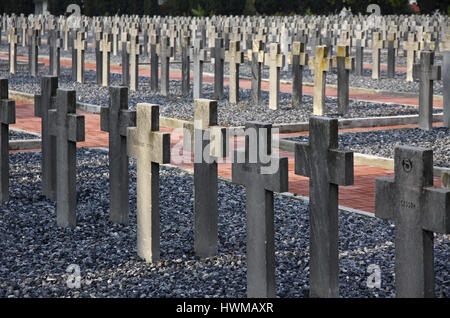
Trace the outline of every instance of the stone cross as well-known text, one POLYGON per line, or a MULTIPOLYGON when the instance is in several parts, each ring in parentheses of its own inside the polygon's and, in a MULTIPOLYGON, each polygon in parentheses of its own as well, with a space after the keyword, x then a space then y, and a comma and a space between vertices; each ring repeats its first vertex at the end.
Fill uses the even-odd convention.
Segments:
POLYGON ((223 84, 224 80, 224 61, 225 55, 224 42, 224 38, 215 38, 214 42, 214 46, 211 47, 211 57, 214 61, 214 99, 221 100, 224 96, 224 88, 223 84))
POLYGON ((78 67, 77 62, 78 56, 78 52, 75 46, 75 43, 77 35, 77 31, 73 29, 69 31, 69 46, 71 50, 71 61, 72 59, 71 77, 72 81, 77 81, 77 77, 78 67))
POLYGON ((56 203, 57 225, 63 227, 76 227, 76 142, 84 141, 85 137, 84 129, 85 125, 84 116, 76 114, 76 90, 57 89, 56 100, 56 109, 48 109, 48 119, 50 126, 50 135, 56 136, 56 203))
POLYGON ((415 63, 416 55, 416 51, 419 51, 419 43, 417 40, 416 34, 412 32, 408 33, 408 39, 407 41, 403 41, 403 48, 407 53, 406 63, 407 62, 406 80, 411 82, 414 80, 413 77, 413 64, 415 63))
POLYGON ((49 49, 49 75, 58 76, 60 75, 60 50, 62 46, 62 40, 60 37, 60 32, 55 30, 50 30, 48 35, 49 49))
POLYGON ((381 38, 381 33, 375 31, 372 35, 372 64, 373 62, 372 69, 372 78, 375 79, 379 79, 380 77, 380 60, 381 48, 385 48, 384 43, 384 42, 381 38))
POLYGON ((16 33, 16 29, 13 27, 9 27, 8 33, 9 51, 9 71, 11 74, 15 74, 17 70, 17 49, 18 37, 16 33))
POLYGON ((240 51, 240 41, 230 41, 229 49, 225 51, 225 62, 229 63, 229 102, 232 104, 237 104, 239 100, 239 66, 243 61, 243 52, 240 51))
POLYGON ((96 69, 96 82, 98 86, 102 85, 103 69, 103 55, 101 50, 100 49, 101 42, 103 41, 103 34, 104 34, 101 27, 96 28, 94 29, 98 29, 94 34, 94 39, 93 44, 95 49, 96 69))
POLYGON ((28 63, 30 75, 34 77, 38 76, 38 47, 39 35, 39 31, 34 29, 30 29, 29 40, 29 50, 28 59, 29 59, 28 63))
POLYGON ((271 129, 272 125, 267 123, 247 122, 245 126, 245 151, 239 150, 235 151, 232 166, 232 182, 246 186, 246 216, 247 238, 247 297, 275 297, 275 259, 274 236, 274 205, 273 192, 288 192, 288 157, 276 157, 271 155, 271 129))
MULTIPOLYGON (((193 136, 194 152, 194 243, 195 255, 203 258, 212 256, 217 254, 218 238, 218 210, 217 205, 218 185, 217 181, 218 177, 217 158, 221 158, 226 157, 227 142, 226 135, 226 128, 217 127, 217 101, 202 99, 196 99, 194 102, 194 132, 193 136)), ((185 149, 192 149, 192 145, 189 144, 190 136, 184 136, 183 141, 185 149)))
POLYGON ((444 171, 442 172, 441 173, 441 183, 443 188, 445 188, 450 189, 450 171, 444 171))
POLYGON ((190 87, 190 37, 186 35, 182 37, 180 48, 181 46, 181 51, 182 71, 182 95, 185 96, 189 95, 190 87))
POLYGON ((309 144, 303 143, 295 143, 295 174, 305 176, 310 179, 310 199, 309 204, 310 226, 310 297, 338 297, 339 293, 338 277, 339 273, 338 238, 338 191, 339 185, 353 185, 353 153, 348 151, 342 151, 338 149, 338 120, 324 117, 311 116, 309 123, 309 144))
POLYGON ((397 38, 397 34, 393 32, 387 34, 387 39, 384 43, 384 47, 386 47, 388 51, 387 62, 387 77, 390 78, 394 78, 395 76, 395 53, 399 46, 399 41, 397 38))
POLYGON ((337 68, 338 78, 337 91, 338 89, 338 113, 342 115, 348 114, 349 98, 349 75, 350 71, 354 69, 354 58, 349 56, 350 50, 349 46, 338 46, 337 55, 333 57, 333 67, 337 68))
POLYGON ((206 60, 207 56, 206 50, 203 47, 203 43, 201 39, 195 39, 194 43, 194 47, 192 49, 191 54, 193 61, 193 72, 194 76, 193 87, 193 99, 197 99, 202 97, 202 92, 203 68, 203 64, 206 60))
POLYGON ((315 56, 310 58, 308 62, 310 68, 314 69, 314 86, 313 109, 313 115, 323 115, 325 111, 326 85, 326 72, 331 71, 331 66, 332 60, 328 56, 328 48, 325 46, 316 46, 315 56))
POLYGON ((84 60, 85 50, 87 50, 87 44, 84 38, 85 38, 85 33, 83 32, 77 32, 77 36, 74 42, 74 48, 76 49, 77 59, 76 66, 77 64, 77 73, 76 71, 77 77, 77 82, 82 83, 84 83, 84 69, 85 71, 84 60))
POLYGON ((419 128, 426 130, 432 130, 433 112, 433 80, 440 80, 441 76, 441 67, 434 64, 434 51, 421 51, 419 64, 414 64, 413 69, 413 76, 415 80, 419 80, 419 128))
POLYGON ((56 108, 56 93, 58 86, 58 76, 43 76, 41 79, 41 95, 34 95, 35 116, 41 118, 41 137, 42 143, 41 147, 42 151, 41 166, 42 173, 41 177, 42 187, 42 194, 47 198, 53 201, 57 200, 56 199, 56 136, 50 134, 50 125, 48 111, 56 108))
POLYGON ((130 82, 130 60, 127 48, 130 40, 130 36, 128 32, 122 32, 120 41, 121 45, 121 49, 122 73, 122 86, 128 86, 130 82))
POLYGON ((444 127, 450 128, 450 33, 442 42, 440 45, 440 50, 442 54, 442 71, 443 93, 443 97, 444 127))
POLYGON ((289 54, 288 59, 288 63, 292 65, 292 105, 295 107, 300 107, 302 104, 303 68, 305 66, 308 64, 308 56, 305 50, 305 45, 304 43, 296 41, 292 43, 292 50, 289 54))
POLYGON ((112 44, 111 40, 112 38, 111 34, 105 33, 103 33, 103 37, 101 41, 99 42, 100 48, 101 53, 102 51, 102 81, 101 85, 105 87, 110 85, 110 54, 112 50, 112 44))
POLYGON ((162 96, 168 96, 169 92, 169 71, 170 67, 169 63, 170 59, 174 54, 174 49, 170 45, 170 39, 166 36, 161 37, 161 43, 157 47, 157 53, 160 59, 161 63, 161 88, 160 92, 162 96))
POLYGON ((130 40, 127 44, 127 51, 129 55, 130 59, 130 91, 138 91, 139 71, 139 56, 142 50, 142 46, 139 43, 138 29, 131 29, 130 36, 130 40))
POLYGON ((375 179, 375 215, 380 218, 391 220, 395 223, 395 280, 397 297, 435 297, 433 240, 434 232, 446 234, 450 234, 450 189, 446 189, 433 187, 433 152, 429 149, 417 148, 405 146, 395 148, 394 161, 395 179, 384 177, 375 179))
POLYGON ((114 56, 117 56, 118 50, 119 35, 120 29, 117 24, 113 24, 112 29, 111 27, 112 41, 112 52, 114 56))
POLYGON ((136 125, 136 112, 128 109, 128 87, 110 87, 109 107, 101 107, 101 130, 109 133, 109 145, 110 197, 110 211, 109 218, 111 222, 117 223, 128 224, 129 220, 128 175, 127 135, 127 128, 132 127, 136 125))
POLYGON ((284 67, 285 61, 285 57, 280 51, 280 45, 277 43, 271 43, 269 47, 269 52, 265 54, 264 62, 266 66, 269 66, 269 108, 274 110, 278 109, 279 105, 280 78, 280 68, 284 67))
POLYGON ((150 104, 141 103, 137 105, 137 126, 132 128, 127 128, 128 148, 128 155, 133 156, 137 161, 137 250, 139 256, 148 262, 153 262, 160 259, 160 224, 159 201, 159 165, 162 164, 170 163, 170 134, 159 132, 159 106, 150 104))
POLYGON ((159 45, 160 40, 159 39, 159 35, 157 34, 152 34, 150 38, 149 46, 149 50, 151 69, 150 83, 151 91, 153 92, 157 92, 158 90, 158 81, 159 73, 158 75, 159 64, 159 60, 157 52, 157 49, 159 45))
POLYGON ((0 202, 9 201, 9 124, 14 124, 16 120, 15 101, 8 99, 8 79, 2 77, 0 80, 0 202))
POLYGON ((262 41, 258 40, 252 40, 252 49, 248 50, 247 58, 251 63, 251 72, 252 76, 251 83, 251 100, 254 105, 259 105, 261 102, 261 77, 262 79, 261 70, 262 66, 264 62, 264 56, 265 58, 264 49, 264 45, 262 41))
POLYGON ((366 47, 366 42, 365 35, 363 31, 355 30, 357 31, 354 31, 355 36, 352 40, 352 44, 356 51, 355 60, 355 68, 354 72, 356 76, 361 76, 363 75, 363 71, 364 49, 365 45, 366 47))

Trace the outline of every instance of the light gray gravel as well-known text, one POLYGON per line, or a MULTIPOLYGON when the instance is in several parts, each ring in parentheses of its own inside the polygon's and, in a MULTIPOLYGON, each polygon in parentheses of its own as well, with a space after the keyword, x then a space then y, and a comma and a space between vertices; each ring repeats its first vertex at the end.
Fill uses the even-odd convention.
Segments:
MULTIPOLYGON (((386 130, 378 130, 359 132, 345 132, 339 134, 339 142, 340 146, 347 148, 359 153, 374 155, 387 158, 393 158, 395 146, 405 145, 429 148, 433 150, 434 162, 434 166, 445 167, 450 167, 450 129, 443 127, 435 127, 429 131, 425 131, 418 128, 409 128, 386 130)), ((300 136, 293 138, 286 138, 290 140, 300 141, 304 142, 308 140, 308 136, 300 136)))
MULTIPOLYGON (((131 216, 129 226, 108 223, 108 166, 107 153, 99 150, 78 149, 77 197, 78 226, 74 229, 57 228, 55 222, 55 205, 40 194, 40 152, 14 153, 10 155, 10 200, 1 206, 0 221, 0 297, 246 297, 245 192, 243 187, 219 182, 219 255, 205 260, 197 260, 193 254, 193 209, 192 176, 175 169, 161 167, 161 262, 147 264, 136 256, 136 178, 134 161, 130 167, 130 200, 131 216), (66 271, 71 263, 80 266, 81 289, 69 289, 66 283, 70 275, 66 271)), ((393 227, 391 223, 346 212, 341 212, 339 237, 340 261, 340 293, 342 297, 394 297, 394 264, 393 227), (367 269, 371 263, 381 267, 382 289, 369 289, 366 284, 368 276, 367 269)), ((309 258, 308 251, 309 228, 307 206, 296 200, 275 195, 276 261, 277 297, 303 297, 308 295, 309 258)), ((448 264, 449 238, 442 235, 435 236, 436 297, 450 296, 450 281, 448 264)))

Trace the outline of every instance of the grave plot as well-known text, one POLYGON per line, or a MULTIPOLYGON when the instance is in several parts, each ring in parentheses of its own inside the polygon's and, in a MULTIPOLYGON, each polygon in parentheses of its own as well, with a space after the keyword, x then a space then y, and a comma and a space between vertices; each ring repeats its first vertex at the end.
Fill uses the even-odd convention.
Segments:
MULTIPOLYGON (((246 297, 245 216, 245 192, 243 187, 224 182, 218 183, 219 239, 217 256, 199 261, 194 255, 193 228, 193 176, 174 168, 160 167, 161 215, 161 261, 150 264, 141 261, 136 255, 136 215, 131 213, 129 226, 108 222, 109 194, 103 190, 108 188, 108 156, 106 151, 80 148, 77 152, 78 224, 73 230, 55 227, 55 205, 40 194, 40 152, 11 153, 11 201, 2 204, 2 216, 0 220, 2 257, 0 261, 0 297, 206 297, 246 297), (67 288, 69 266, 80 266, 81 288, 67 288)), ((394 260, 393 227, 391 223, 346 212, 339 212, 339 226, 340 296, 345 297, 395 297, 393 278, 394 260), (367 269, 370 264, 377 264, 382 268, 383 276, 381 290, 367 288, 367 269)), ((294 199, 275 195, 276 295, 280 297, 308 297, 309 257, 308 253, 309 219, 306 205, 294 199)), ((436 284, 442 287, 436 291, 437 298, 449 295, 447 264, 448 237, 437 234, 435 238, 435 260, 436 284)), ((130 166, 130 209, 136 210, 136 167, 133 159, 130 166)))

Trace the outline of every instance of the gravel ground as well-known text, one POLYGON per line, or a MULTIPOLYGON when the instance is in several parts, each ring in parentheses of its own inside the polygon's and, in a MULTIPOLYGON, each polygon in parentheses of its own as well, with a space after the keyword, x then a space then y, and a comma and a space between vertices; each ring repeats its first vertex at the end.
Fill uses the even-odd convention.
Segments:
POLYGON ((35 134, 31 134, 22 132, 20 132, 9 130, 9 140, 13 140, 30 139, 40 139, 40 136, 35 134))
MULTIPOLYGON (((364 88, 391 91, 417 93, 419 89, 419 82, 406 82, 406 72, 397 71, 394 79, 390 79, 386 78, 386 71, 381 71, 381 80, 375 80, 371 79, 371 70, 365 69, 363 77, 350 74, 350 87, 364 88)), ((240 66, 240 75, 244 77, 251 77, 251 71, 250 64, 247 62, 240 66)), ((327 74, 327 84, 337 85, 337 71, 334 69, 327 74)), ((283 80, 291 80, 292 76, 290 64, 286 69, 281 70, 280 77, 283 80)), ((442 81, 434 81, 434 94, 438 95, 442 95, 443 91, 443 86, 442 81)), ((85 54, 86 61, 95 61, 95 54, 94 48, 89 47, 85 54)), ((307 69, 304 73, 304 82, 314 83, 313 72, 307 69)), ((204 72, 214 73, 214 64, 204 63, 204 72)), ((401 66, 406 66, 406 57, 396 57, 396 65, 401 66)), ((111 62, 120 64, 122 60, 119 53, 117 57, 111 54, 111 62)), ((28 56, 28 49, 18 45, 18 53, 28 56)), ((262 78, 269 79, 269 68, 263 67, 262 78)), ((44 55, 48 55, 48 46, 43 44, 39 52, 44 55)), ((370 64, 372 60, 368 49, 366 52, 364 62, 370 64)), ((71 58, 71 52, 62 50, 61 57, 71 58)), ((386 64, 387 53, 381 53, 381 63, 386 64)), ((5 41, 0 47, 0 51, 7 52, 7 45, 5 41)), ((180 69, 182 64, 171 64, 171 68, 176 69, 180 69)), ((144 55, 139 62, 149 62, 149 58, 144 55)), ((226 62, 224 71, 227 76, 229 73, 229 68, 226 62)), ((436 57, 436 64, 441 65, 441 57, 436 57)), ((92 44, 92 38, 88 41, 92 44)))
MULTIPOLYGON (((55 224, 55 205, 40 196, 40 152, 14 153, 10 155, 10 200, 2 205, 0 220, 0 297, 246 297, 245 190, 240 186, 219 182, 219 255, 202 261, 193 256, 192 188, 193 177, 176 169, 161 167, 161 261, 153 264, 144 263, 136 256, 136 201, 135 166, 133 162, 130 167, 130 224, 126 226, 108 223, 108 166, 107 153, 99 150, 78 149, 78 164, 77 186, 78 190, 78 226, 73 229, 57 228, 55 224), (66 271, 72 263, 80 267, 81 289, 67 288, 69 275, 66 271)), ((391 223, 346 212, 340 212, 340 293, 342 297, 394 297, 394 247, 393 242, 394 228, 391 223), (368 276, 367 269, 371 263, 381 267, 382 289, 369 289, 366 284, 368 276)), ((303 297, 308 295, 309 260, 308 249, 309 225, 306 205, 299 201, 275 195, 276 261, 277 297, 303 297)), ((448 264, 449 238, 442 235, 435 235, 436 297, 448 297, 450 293, 448 264)))
MULTIPOLYGON (((410 128, 386 130, 378 130, 352 133, 348 132, 339 134, 339 144, 343 147, 359 153, 374 155, 387 158, 393 158, 395 146, 405 145, 429 148, 433 150, 434 160, 434 166, 445 167, 450 167, 450 129, 443 127, 435 127, 429 131, 425 131, 418 128, 410 128)), ((293 138, 286 138, 290 140, 301 141, 307 141, 308 137, 301 136, 293 138)))
MULTIPOLYGON (((307 121, 312 111, 312 96, 303 96, 304 108, 291 108, 291 93, 280 93, 280 109, 271 111, 268 107, 269 92, 262 91, 263 104, 255 105, 250 101, 250 89, 240 89, 240 101, 239 105, 233 105, 228 102, 228 88, 225 87, 225 99, 219 101, 218 119, 220 124, 236 126, 242 125, 247 121, 264 121, 274 123, 290 123, 307 121)), ((181 95, 181 81, 171 81, 171 94, 168 98, 150 92, 148 78, 139 77, 140 85, 138 92, 129 92, 129 108, 134 109, 136 104, 142 102, 154 103, 161 106, 160 115, 184 119, 193 119, 193 103, 192 94, 184 99, 181 95)), ((95 71, 86 71, 85 75, 86 83, 82 84, 71 81, 70 69, 63 68, 59 81, 59 86, 63 88, 76 89, 78 101, 103 106, 108 105, 109 93, 108 88, 95 85, 95 71)), ((350 113, 343 117, 350 118, 419 114, 417 107, 394 104, 372 103, 350 100, 350 113)), ((0 76, 9 77, 9 89, 35 94, 40 93, 40 79, 26 75, 20 76, 11 76, 6 72, 0 72, 0 76)), ((339 117, 337 113, 337 98, 327 98, 326 102, 328 109, 326 115, 333 117, 339 117)), ((203 88, 204 98, 213 98, 213 86, 205 83, 203 88)), ((112 85, 120 85, 121 74, 111 74, 112 85)), ((442 111, 436 108, 436 114, 442 111)))

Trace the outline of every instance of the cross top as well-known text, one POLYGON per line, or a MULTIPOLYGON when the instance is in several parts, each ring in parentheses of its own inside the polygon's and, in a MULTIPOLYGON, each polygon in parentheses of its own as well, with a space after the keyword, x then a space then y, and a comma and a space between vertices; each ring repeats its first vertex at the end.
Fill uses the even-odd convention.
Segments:
POLYGON ((280 45, 277 43, 271 43, 269 47, 269 53, 264 54, 269 58, 265 58, 265 65, 270 66, 283 67, 285 63, 285 58, 283 54, 281 54, 280 49, 280 45))
POLYGON ((295 55, 300 56, 300 59, 299 64, 304 66, 308 64, 308 55, 305 51, 306 48, 304 43, 296 41, 292 43, 292 50, 289 54, 288 57, 288 63, 291 64, 293 63, 293 56, 295 55))
POLYGON ((434 65, 434 51, 421 51, 420 56, 420 63, 414 64, 413 69, 413 75, 414 79, 419 80, 423 80, 427 81, 432 80, 440 80, 441 76, 441 67, 437 65, 434 65))
POLYGON ((314 70, 317 71, 330 71, 332 59, 328 57, 328 47, 326 46, 316 46, 316 49, 315 56, 310 59, 309 62, 309 67, 314 70))
POLYGON ((85 33, 83 32, 77 32, 77 36, 75 42, 75 48, 78 50, 82 50, 82 51, 87 49, 87 44, 85 40, 85 33))
POLYGON ((264 61, 264 44, 261 40, 257 40, 255 38, 252 42, 252 49, 250 50, 248 50, 247 57, 249 61, 252 61, 253 57, 253 53, 256 53, 257 55, 257 60, 259 63, 263 63, 264 61))
POLYGON ((225 50, 225 61, 229 62, 230 63, 239 64, 243 63, 243 52, 240 52, 240 41, 230 41, 229 46, 229 50, 225 50))
POLYGON ((112 41, 112 35, 107 33, 104 33, 101 41, 100 42, 100 50, 102 51, 111 52, 112 46, 111 39, 112 41))
POLYGON ((412 32, 409 32, 408 35, 408 40, 403 42, 403 49, 407 51, 415 51, 419 50, 419 43, 417 40, 417 38, 416 33, 412 32))
POLYGON ((443 51, 450 51, 450 34, 443 34, 442 38, 442 42, 440 44, 440 50, 443 51))
POLYGON ((385 48, 385 45, 383 39, 382 41, 381 33, 379 32, 374 32, 372 35, 372 48, 375 49, 380 49, 385 48))
POLYGON ((164 57, 169 57, 173 56, 173 47, 170 46, 170 38, 166 36, 164 36, 161 38, 161 42, 158 46, 157 44, 157 54, 164 57))
POLYGON ((350 57, 350 47, 348 46, 338 46, 337 51, 337 55, 333 57, 333 67, 337 67, 338 63, 337 61, 339 57, 344 58, 345 58, 345 68, 348 70, 353 70, 354 68, 354 58, 352 57, 350 57))

